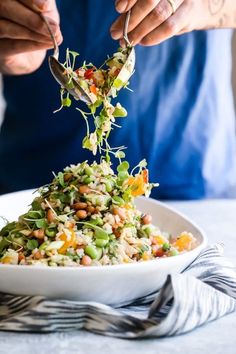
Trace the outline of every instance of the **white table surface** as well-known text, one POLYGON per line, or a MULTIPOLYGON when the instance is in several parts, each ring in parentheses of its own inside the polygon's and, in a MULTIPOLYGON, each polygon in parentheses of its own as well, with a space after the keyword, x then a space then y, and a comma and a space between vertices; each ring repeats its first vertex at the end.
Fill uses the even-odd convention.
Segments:
MULTIPOLYGON (((125 340, 117 339, 95 335, 84 331, 68 333, 64 334, 60 333, 44 335, 36 334, 20 334, 0 332, 0 354, 76 354, 94 354, 98 353, 107 354, 142 354, 191 354, 207 354, 211 353, 218 354, 236 354, 236 312, 219 320, 206 325, 194 331, 184 335, 171 338, 140 340, 125 340)), ((209 243, 222 242, 225 244, 225 254, 236 262, 236 200, 210 200, 210 201, 176 202, 170 204, 190 217, 204 229, 208 235, 209 243)))

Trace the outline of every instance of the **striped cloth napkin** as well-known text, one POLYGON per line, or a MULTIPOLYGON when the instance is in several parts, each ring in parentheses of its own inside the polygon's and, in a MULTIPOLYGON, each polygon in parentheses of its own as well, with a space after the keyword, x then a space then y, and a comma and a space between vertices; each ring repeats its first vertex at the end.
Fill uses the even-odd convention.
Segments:
POLYGON ((137 338, 171 336, 185 333, 194 329, 201 325, 219 318, 236 310, 236 269, 230 262, 223 257, 223 247, 217 244, 209 247, 201 253, 195 261, 181 274, 169 275, 162 289, 125 306, 113 308, 99 303, 58 300, 49 300, 41 296, 30 297, 26 296, 16 296, 5 294, 0 294, 0 330, 7 331, 48 333, 46 332, 69 331, 83 329, 96 333, 121 338, 137 338))

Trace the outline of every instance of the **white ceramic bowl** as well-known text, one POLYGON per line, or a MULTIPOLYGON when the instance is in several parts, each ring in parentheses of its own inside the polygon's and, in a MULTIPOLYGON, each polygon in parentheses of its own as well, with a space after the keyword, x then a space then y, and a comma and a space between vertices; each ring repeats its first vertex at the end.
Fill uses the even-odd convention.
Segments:
MULTIPOLYGON (((206 245, 207 240, 205 235, 201 229, 186 217, 168 206, 152 199, 142 198, 137 199, 137 205, 140 210, 146 213, 150 213, 153 218, 153 223, 159 226, 163 231, 167 231, 174 235, 178 234, 183 231, 192 232, 197 239, 199 244, 197 248, 187 253, 173 257, 148 261, 140 263, 120 265, 73 268, 67 267, 60 267, 56 268, 50 267, 26 266, 0 265, 0 292, 5 292, 14 294, 31 295, 42 295, 53 298, 59 298, 76 300, 97 301, 106 304, 119 304, 148 294, 160 288, 163 284, 168 274, 173 273, 179 273, 195 259, 199 253, 206 245)), ((33 198, 32 191, 24 191, 0 196, 0 214, 6 217, 9 221, 16 220, 19 215, 27 211, 28 206, 33 198)))

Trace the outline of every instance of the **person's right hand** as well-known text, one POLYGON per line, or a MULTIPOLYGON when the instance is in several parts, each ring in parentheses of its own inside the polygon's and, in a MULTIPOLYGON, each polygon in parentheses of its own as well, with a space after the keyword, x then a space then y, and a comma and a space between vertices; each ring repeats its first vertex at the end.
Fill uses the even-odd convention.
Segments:
POLYGON ((56 7, 55 0, 0 0, 0 73, 16 75, 30 73, 39 68, 45 58, 46 50, 53 47, 52 41, 46 26, 39 14, 41 12, 46 16, 59 44, 62 42, 62 37, 59 26, 59 15, 56 7))

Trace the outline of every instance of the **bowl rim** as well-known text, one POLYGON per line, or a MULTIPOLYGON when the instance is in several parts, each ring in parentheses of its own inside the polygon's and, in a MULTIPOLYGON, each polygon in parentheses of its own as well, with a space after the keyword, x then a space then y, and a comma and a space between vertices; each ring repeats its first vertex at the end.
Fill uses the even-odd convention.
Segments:
MULTIPOLYGON (((95 272, 99 270, 106 271, 114 270, 114 271, 127 269, 128 272, 131 268, 142 267, 148 267, 159 263, 163 264, 169 260, 179 259, 177 258, 181 257, 181 259, 188 258, 189 255, 196 253, 196 257, 191 261, 195 261, 194 260, 207 245, 208 239, 204 230, 200 227, 193 221, 187 216, 173 207, 153 198, 149 198, 142 196, 136 199, 143 200, 151 200, 151 202, 176 214, 177 214, 191 224, 195 228, 197 229, 200 234, 202 238, 202 242, 193 249, 187 252, 171 257, 161 258, 139 262, 121 264, 109 265, 95 265, 90 267, 76 266, 61 266, 53 267, 41 265, 40 264, 34 265, 20 265, 0 264, 0 271, 3 269, 12 269, 10 270, 19 269, 25 269, 37 271, 62 272, 77 272, 75 271, 84 272, 95 272)), ((3 197, 17 193, 32 193, 37 190, 33 189, 24 190, 5 194, 0 197, 0 202, 2 197, 3 197)))

